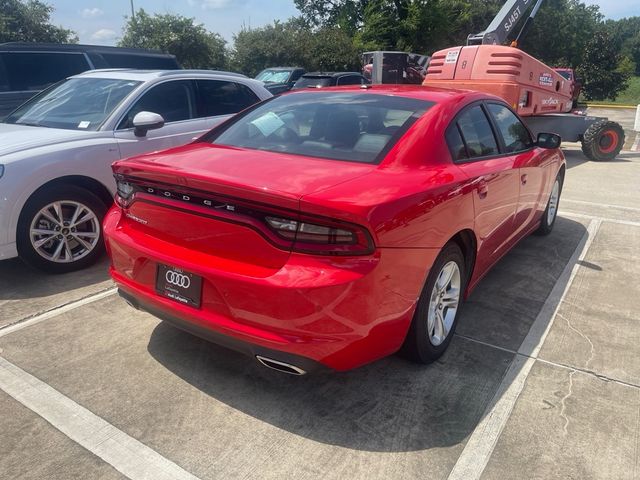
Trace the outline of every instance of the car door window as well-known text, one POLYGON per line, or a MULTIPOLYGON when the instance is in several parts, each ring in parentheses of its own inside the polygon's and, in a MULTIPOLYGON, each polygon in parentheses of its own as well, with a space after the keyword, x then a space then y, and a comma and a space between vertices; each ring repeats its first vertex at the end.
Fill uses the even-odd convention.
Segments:
POLYGON ((248 86, 232 81, 208 80, 197 80, 199 96, 199 116, 206 117, 234 114, 256 103, 260 100, 254 92, 248 86))
POLYGON ((527 129, 514 113, 505 106, 500 104, 490 103, 488 109, 494 120, 497 128, 504 142, 505 149, 505 153, 512 153, 527 150, 533 146, 533 141, 527 129))
POLYGON ((445 136, 453 161, 463 161, 468 159, 467 151, 458 127, 457 123, 453 123, 447 130, 445 136))
POLYGON ((194 94, 191 80, 177 80, 163 83, 153 87, 149 90, 133 105, 119 125, 117 129, 125 129, 133 127, 133 119, 138 112, 145 111, 160 114, 164 119, 166 123, 188 120, 195 118, 195 107, 194 94))
POLYGON ((37 91, 42 90, 48 86, 65 78, 91 69, 83 53, 32 52, 3 52, 0 56, 6 68, 9 83, 11 91, 37 91))
POLYGON ((476 105, 469 108, 457 117, 457 123, 469 158, 485 157, 499 154, 498 146, 492 129, 488 119, 485 114, 483 109, 480 105, 476 105))

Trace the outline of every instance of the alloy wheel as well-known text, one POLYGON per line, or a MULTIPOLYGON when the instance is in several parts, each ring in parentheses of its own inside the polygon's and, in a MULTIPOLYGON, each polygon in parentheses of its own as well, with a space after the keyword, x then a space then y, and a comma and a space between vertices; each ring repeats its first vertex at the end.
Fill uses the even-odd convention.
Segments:
POLYGON ((448 336, 453 325, 459 305, 461 292, 461 278, 460 269, 457 263, 453 261, 450 261, 444 265, 439 274, 433 288, 430 298, 427 322, 427 331, 430 343, 435 346, 442 344, 448 336))
POLYGON ((77 261, 86 256, 94 250, 100 238, 100 223, 96 214, 87 206, 79 202, 67 200, 61 200, 50 203, 43 208, 33 217, 29 231, 29 235, 32 247, 42 258, 55 263, 69 263, 77 261))
POLYGON ((547 224, 552 225, 556 215, 559 201, 560 187, 559 181, 560 180, 556 179, 550 196, 547 214, 547 224))

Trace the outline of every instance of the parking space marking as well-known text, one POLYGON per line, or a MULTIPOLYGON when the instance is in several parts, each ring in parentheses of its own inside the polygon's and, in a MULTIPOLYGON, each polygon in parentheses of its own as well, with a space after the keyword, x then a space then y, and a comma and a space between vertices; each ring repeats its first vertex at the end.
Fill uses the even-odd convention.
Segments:
POLYGON ((598 216, 582 213, 565 210, 559 210, 558 213, 559 216, 579 218, 592 220, 596 220, 602 222, 633 226, 640 226, 640 222, 630 221, 598 216))
POLYGON ((39 323, 67 312, 74 309, 102 299, 116 293, 118 288, 111 288, 111 289, 99 292, 70 303, 57 307, 45 312, 26 319, 17 321, 4 327, 0 328, 0 337, 7 335, 25 328, 39 323))
POLYGON ((541 347, 552 325, 558 310, 580 267, 579 262, 584 259, 595 236, 603 221, 593 218, 589 223, 586 231, 542 307, 492 399, 484 413, 482 418, 470 436, 466 445, 449 475, 447 480, 475 480, 480 478, 490 458, 516 402, 524 387, 527 378, 536 360, 541 347))
POLYGON ((611 208, 630 211, 636 212, 640 212, 640 208, 630 207, 613 204, 602 203, 594 202, 579 200, 574 200, 566 198, 562 198, 562 201, 565 202, 593 206, 611 208))
POLYGON ((61 432, 132 480, 198 480, 198 478, 145 445, 120 430, 46 384, 0 356, 0 389, 32 411, 40 416, 61 432))

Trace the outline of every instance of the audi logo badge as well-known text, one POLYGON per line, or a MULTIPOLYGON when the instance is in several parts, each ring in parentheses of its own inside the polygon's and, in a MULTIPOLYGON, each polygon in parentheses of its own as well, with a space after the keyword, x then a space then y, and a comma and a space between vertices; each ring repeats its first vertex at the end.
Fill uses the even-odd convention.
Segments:
POLYGON ((181 274, 170 270, 165 273, 165 278, 168 283, 182 288, 189 288, 191 281, 187 275, 181 274))

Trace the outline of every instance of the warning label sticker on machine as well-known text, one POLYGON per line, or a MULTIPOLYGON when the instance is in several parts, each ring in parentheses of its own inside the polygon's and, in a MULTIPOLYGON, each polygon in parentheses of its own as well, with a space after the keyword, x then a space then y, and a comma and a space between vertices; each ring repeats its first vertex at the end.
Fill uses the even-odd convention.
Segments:
POLYGON ((549 73, 541 73, 539 79, 539 84, 542 86, 547 86, 552 87, 553 85, 553 78, 551 74, 549 73))
POLYGON ((459 55, 459 50, 455 50, 455 51, 448 51, 445 59, 445 63, 456 63, 459 55))

